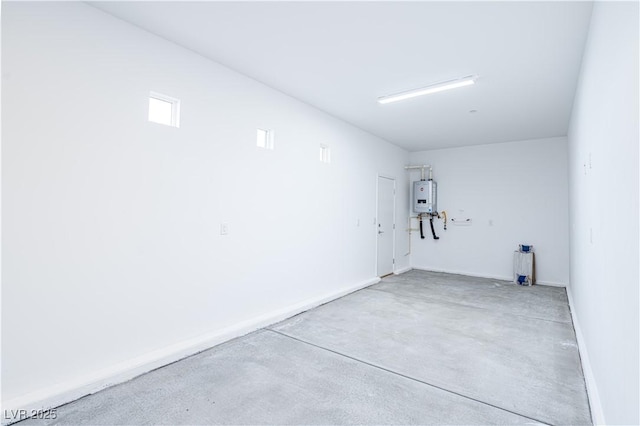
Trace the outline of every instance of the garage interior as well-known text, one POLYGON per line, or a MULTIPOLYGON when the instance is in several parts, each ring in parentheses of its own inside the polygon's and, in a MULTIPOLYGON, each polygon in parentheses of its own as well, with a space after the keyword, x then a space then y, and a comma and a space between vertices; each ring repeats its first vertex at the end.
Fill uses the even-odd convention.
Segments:
POLYGON ((175 2, 6 2, 2 2, 2 424, 639 424, 639 151, 638 2, 175 2))
POLYGON ((579 355, 564 289, 547 286, 518 287, 509 282, 417 270, 385 278, 381 282, 261 330, 233 340, 59 408, 55 422, 40 419, 26 420, 20 425, 69 424, 535 424, 590 424, 591 420, 579 355))

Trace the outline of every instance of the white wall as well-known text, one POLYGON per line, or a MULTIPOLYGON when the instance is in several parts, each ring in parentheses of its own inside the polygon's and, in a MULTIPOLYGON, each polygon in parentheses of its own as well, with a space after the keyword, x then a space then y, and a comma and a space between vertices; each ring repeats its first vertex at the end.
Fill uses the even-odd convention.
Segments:
POLYGON ((639 225, 638 221, 639 173, 639 115, 638 54, 639 12, 638 3, 595 2, 589 36, 585 49, 569 134, 570 179, 571 273, 570 291, 589 391, 596 421, 609 424, 639 424, 639 290, 639 225))
MULTIPOLYGON (((3 184, 2 394, 5 409, 74 396, 73 391, 107 381, 135 367, 139 369, 249 329, 313 303, 375 280, 376 234, 374 223, 377 173, 404 178, 408 153, 311 107, 84 4, 83 3, 3 3, 2 24, 3 86, 2 98, 3 184), (177 129, 147 122, 148 95, 153 90, 182 100, 181 127, 177 129), (275 128, 275 152, 256 148, 256 127, 275 128), (333 163, 321 164, 318 159, 319 143, 330 145, 333 163), (229 223, 229 236, 218 235, 221 222, 229 223)), ((397 217, 406 217, 408 200, 403 192, 398 201, 397 217)), ((398 269, 409 267, 408 257, 396 256, 398 269)), ((407 246, 406 234, 398 231, 397 247, 407 246)))
MULTIPOLYGON (((449 218, 472 218, 472 226, 456 226, 450 220, 446 232, 440 219, 436 223, 436 232, 440 238, 437 242, 432 239, 428 221, 424 222, 426 240, 421 240, 418 232, 412 233, 411 266, 418 268, 505 279, 512 279, 513 267, 513 252, 520 243, 533 245, 536 253, 536 271, 538 284, 566 285, 568 281, 568 215, 567 146, 566 137, 553 138, 418 152, 411 154, 411 164, 429 164, 433 166, 434 179, 438 184, 438 209, 447 211, 449 218)), ((419 179, 419 171, 411 175, 411 181, 419 179)), ((417 228, 417 221, 413 220, 413 227, 417 228)))

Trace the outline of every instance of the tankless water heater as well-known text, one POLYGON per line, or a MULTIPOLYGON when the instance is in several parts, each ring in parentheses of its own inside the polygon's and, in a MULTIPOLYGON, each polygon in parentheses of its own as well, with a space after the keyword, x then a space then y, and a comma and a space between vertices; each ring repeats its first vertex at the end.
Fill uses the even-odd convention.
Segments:
POLYGON ((437 185, 435 181, 431 180, 421 180, 419 181, 415 181, 413 185, 413 209, 415 213, 430 213, 437 214, 437 185))

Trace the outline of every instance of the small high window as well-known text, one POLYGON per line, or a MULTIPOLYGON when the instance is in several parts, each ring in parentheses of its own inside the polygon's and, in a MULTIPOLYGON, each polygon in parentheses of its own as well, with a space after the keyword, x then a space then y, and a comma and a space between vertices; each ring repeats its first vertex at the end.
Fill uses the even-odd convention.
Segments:
POLYGON ((148 117, 149 121, 174 127, 179 127, 179 108, 180 100, 157 93, 151 92, 149 98, 149 115, 148 117))
POLYGON ((257 146, 261 148, 272 150, 274 149, 274 134, 273 130, 257 129, 257 146))
POLYGON ((330 163, 331 159, 330 154, 330 148, 326 145, 321 144, 320 146, 319 157, 320 161, 324 163, 330 163))

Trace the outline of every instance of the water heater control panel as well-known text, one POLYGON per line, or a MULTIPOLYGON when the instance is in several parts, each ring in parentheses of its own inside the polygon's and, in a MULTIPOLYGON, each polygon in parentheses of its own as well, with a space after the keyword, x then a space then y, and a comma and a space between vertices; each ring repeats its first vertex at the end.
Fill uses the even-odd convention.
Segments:
POLYGON ((413 185, 413 209, 415 213, 437 213, 437 185, 435 181, 431 180, 421 180, 419 181, 415 181, 413 185))

